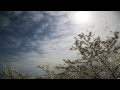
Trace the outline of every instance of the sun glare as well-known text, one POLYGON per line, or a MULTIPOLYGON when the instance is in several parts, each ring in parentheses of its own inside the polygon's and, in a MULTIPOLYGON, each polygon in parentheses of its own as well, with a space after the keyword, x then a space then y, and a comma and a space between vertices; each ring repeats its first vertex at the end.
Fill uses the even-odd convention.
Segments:
POLYGON ((74 13, 72 19, 72 20, 77 23, 85 23, 90 21, 90 13, 86 11, 78 11, 74 13))

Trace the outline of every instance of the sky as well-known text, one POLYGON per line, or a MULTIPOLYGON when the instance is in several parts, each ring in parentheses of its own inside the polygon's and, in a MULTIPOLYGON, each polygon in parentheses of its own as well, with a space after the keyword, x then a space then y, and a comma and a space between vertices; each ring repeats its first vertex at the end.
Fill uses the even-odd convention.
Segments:
POLYGON ((118 11, 0 11, 0 68, 2 64, 3 63, 7 63, 16 67, 20 72, 24 73, 28 72, 29 73, 33 73, 37 74, 42 72, 35 68, 38 65, 46 65, 54 66, 63 63, 63 59, 65 59, 69 58, 70 60, 74 60, 79 58, 78 54, 77 56, 78 51, 71 51, 69 50, 74 44, 75 39, 73 38, 75 37, 82 32, 87 33, 87 30, 92 31, 97 36, 101 36, 101 38, 105 39, 105 37, 111 35, 109 32, 110 30, 113 31, 120 31, 120 12, 118 11))

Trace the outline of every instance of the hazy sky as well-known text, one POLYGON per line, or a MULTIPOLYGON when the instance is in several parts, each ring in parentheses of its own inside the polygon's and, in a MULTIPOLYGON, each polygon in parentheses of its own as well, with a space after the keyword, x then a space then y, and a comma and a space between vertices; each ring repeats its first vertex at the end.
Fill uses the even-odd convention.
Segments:
POLYGON ((87 30, 94 32, 96 35, 100 35, 104 40, 104 36, 106 36, 110 35, 109 30, 111 30, 115 31, 117 29, 119 32, 120 20, 120 12, 118 11, 10 11, 2 12, 1 10, 0 15, 0 65, 3 61, 3 63, 8 63, 13 65, 18 68, 21 72, 38 73, 39 73, 37 69, 35 69, 36 64, 37 65, 44 65, 48 64, 51 65, 55 65, 61 63, 63 63, 63 59, 67 59, 68 58, 72 60, 79 58, 79 57, 76 52, 77 51, 71 51, 69 50, 74 43, 74 37, 78 34, 82 32, 86 33, 87 30))

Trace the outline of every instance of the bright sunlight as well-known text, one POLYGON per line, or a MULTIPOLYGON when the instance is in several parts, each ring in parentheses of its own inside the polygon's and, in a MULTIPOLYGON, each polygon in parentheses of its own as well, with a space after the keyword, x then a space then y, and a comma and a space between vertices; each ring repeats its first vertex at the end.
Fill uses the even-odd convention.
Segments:
POLYGON ((72 19, 73 21, 79 24, 80 23, 85 23, 89 22, 91 17, 90 18, 90 13, 86 11, 78 11, 74 13, 72 19))

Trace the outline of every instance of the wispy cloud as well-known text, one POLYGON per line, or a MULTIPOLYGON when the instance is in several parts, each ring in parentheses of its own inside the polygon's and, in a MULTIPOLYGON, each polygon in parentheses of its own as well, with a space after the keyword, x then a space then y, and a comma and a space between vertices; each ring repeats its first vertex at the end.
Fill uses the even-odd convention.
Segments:
POLYGON ((35 22, 37 22, 41 21, 44 17, 43 13, 40 11, 28 11, 24 12, 27 14, 24 16, 24 19, 31 20, 35 22))
POLYGON ((8 11, 7 13, 12 17, 18 17, 24 12, 22 11, 8 11))
POLYGON ((120 21, 119 12, 90 12, 92 17, 90 23, 81 23, 77 24, 72 21, 71 22, 72 15, 76 12, 70 11, 72 12, 62 11, 8 11, 10 12, 5 12, 1 14, 0 15, 0 62, 9 62, 19 67, 24 66, 22 67, 26 66, 27 70, 33 69, 35 65, 42 64, 49 64, 54 65, 52 64, 62 63, 62 59, 67 58, 69 58, 73 60, 79 58, 78 54, 77 56, 77 51, 71 51, 69 50, 74 43, 74 37, 78 34, 82 32, 87 33, 86 29, 87 30, 93 31, 96 35, 104 35, 102 36, 111 35, 108 33, 109 29, 115 31, 117 26, 120 26, 120 21), (28 65, 25 63, 29 63, 28 65))
POLYGON ((45 13, 51 16, 61 16, 66 14, 68 12, 66 11, 42 11, 45 13))

